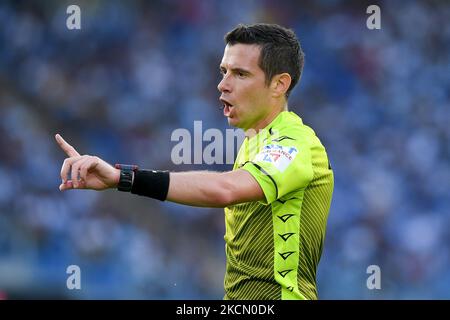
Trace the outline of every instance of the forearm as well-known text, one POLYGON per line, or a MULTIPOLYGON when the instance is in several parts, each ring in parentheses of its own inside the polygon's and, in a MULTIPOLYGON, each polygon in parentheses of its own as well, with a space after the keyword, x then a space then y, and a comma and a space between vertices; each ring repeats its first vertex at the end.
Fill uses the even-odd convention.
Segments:
POLYGON ((166 200, 187 205, 201 207, 225 207, 232 204, 235 192, 234 185, 230 180, 226 173, 202 171, 194 171, 190 172, 170 172, 170 181, 168 193, 166 200))

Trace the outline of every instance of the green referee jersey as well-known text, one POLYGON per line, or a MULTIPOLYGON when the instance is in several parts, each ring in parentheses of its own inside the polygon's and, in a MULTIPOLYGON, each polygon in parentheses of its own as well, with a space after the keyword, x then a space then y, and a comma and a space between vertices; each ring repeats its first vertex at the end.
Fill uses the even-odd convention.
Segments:
POLYGON ((303 124, 302 119, 292 112, 284 111, 279 114, 268 126, 250 139, 246 138, 239 151, 233 170, 244 169, 254 177, 261 187, 266 198, 262 201, 238 204, 225 208, 226 231, 225 235, 227 264, 224 282, 225 290, 225 299, 255 299, 264 300, 287 299, 317 299, 316 272, 321 255, 325 236, 326 224, 333 192, 334 178, 325 149, 311 128, 303 124))

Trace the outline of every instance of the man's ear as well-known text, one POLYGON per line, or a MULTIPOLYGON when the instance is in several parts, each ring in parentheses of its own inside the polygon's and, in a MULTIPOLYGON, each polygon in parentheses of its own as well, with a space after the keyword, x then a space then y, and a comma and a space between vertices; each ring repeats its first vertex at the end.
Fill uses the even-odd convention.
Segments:
POLYGON ((287 73, 282 73, 274 76, 271 82, 272 93, 273 97, 277 97, 284 96, 288 90, 290 86, 292 80, 290 75, 287 73))

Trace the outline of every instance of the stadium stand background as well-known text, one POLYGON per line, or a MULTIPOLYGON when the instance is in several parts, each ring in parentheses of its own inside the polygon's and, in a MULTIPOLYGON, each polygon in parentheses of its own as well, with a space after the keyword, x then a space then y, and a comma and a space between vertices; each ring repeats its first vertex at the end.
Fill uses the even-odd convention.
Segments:
POLYGON ((449 85, 450 4, 444 1, 377 1, 381 8, 381 30, 367 30, 366 25, 368 1, 173 1, 77 1, 82 13, 82 29, 70 31, 66 27, 68 1, 1 1, 0 6, 0 298, 125 299, 219 299, 223 298, 224 250, 224 219, 222 210, 192 208, 114 192, 73 191, 64 193, 58 191, 60 166, 65 156, 53 140, 58 131, 83 154, 96 154, 111 163, 135 163, 148 168, 178 170, 228 170, 231 165, 174 165, 171 161, 171 133, 177 128, 193 129, 193 120, 203 120, 203 128, 227 128, 218 100, 217 84, 220 78, 218 67, 223 51, 223 35, 238 23, 273 22, 294 28, 307 55, 303 78, 290 98, 290 107, 315 129, 327 148, 335 174, 335 191, 329 219, 325 249, 318 271, 319 298, 327 299, 450 299, 450 110, 449 85), (66 289, 66 267, 72 264, 80 265, 82 290, 66 289), (381 269, 381 290, 368 290, 366 267, 377 264, 381 269))

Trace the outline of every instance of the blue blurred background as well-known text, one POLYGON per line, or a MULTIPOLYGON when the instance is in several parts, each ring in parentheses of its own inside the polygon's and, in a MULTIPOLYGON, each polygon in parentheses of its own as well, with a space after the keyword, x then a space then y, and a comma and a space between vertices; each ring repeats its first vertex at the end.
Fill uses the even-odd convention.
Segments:
POLYGON ((113 191, 99 192, 78 190, 62 193, 58 191, 60 167, 65 156, 55 143, 53 136, 59 132, 83 154, 97 155, 111 163, 135 163, 147 168, 177 170, 230 170, 231 165, 174 165, 171 161, 171 133, 178 128, 193 129, 193 120, 203 120, 203 129, 216 128, 225 131, 227 124, 219 108, 217 85, 220 78, 218 66, 223 53, 223 35, 239 23, 270 22, 294 28, 307 55, 303 78, 290 97, 290 109, 300 114, 305 122, 314 128, 326 147, 335 173, 335 191, 329 218, 325 248, 318 272, 319 298, 327 299, 450 299, 450 69, 450 6, 448 1, 378 1, 381 11, 381 30, 368 30, 366 8, 372 1, 201 1, 1 1, 0 6, 0 298, 125 299, 222 299, 225 266, 224 243, 224 218, 222 209, 202 209, 166 203, 113 191), (72 3, 81 7, 81 30, 66 29, 67 7, 72 3), (81 268, 81 290, 68 290, 66 268, 73 263, 81 268), (366 286, 368 265, 378 265, 381 269, 381 290, 369 290, 366 286))

